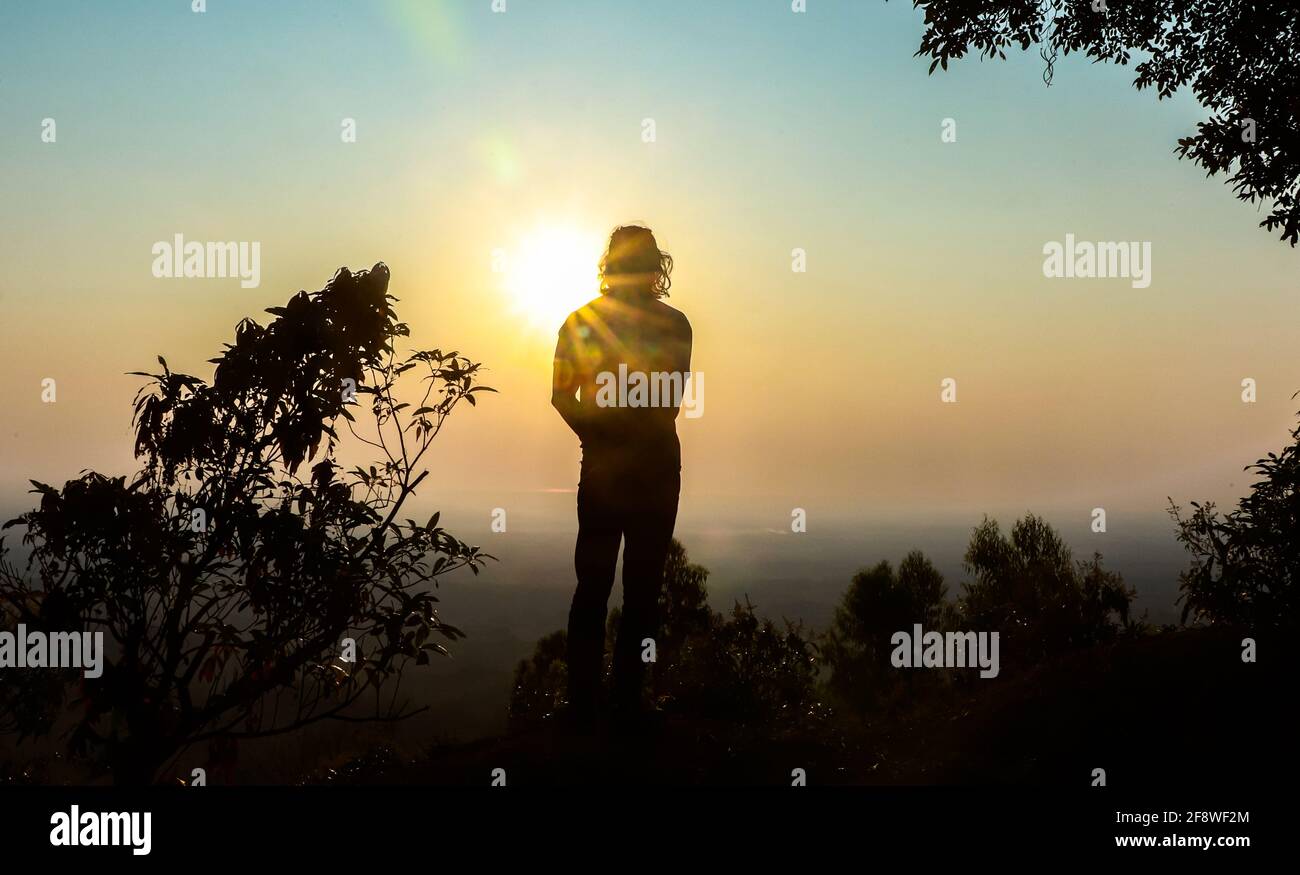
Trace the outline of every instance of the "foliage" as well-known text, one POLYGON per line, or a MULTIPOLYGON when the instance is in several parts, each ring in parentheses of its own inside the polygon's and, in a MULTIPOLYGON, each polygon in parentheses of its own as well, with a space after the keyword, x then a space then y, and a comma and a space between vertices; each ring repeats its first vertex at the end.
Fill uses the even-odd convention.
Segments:
POLYGON ((1100 554, 1077 564, 1057 532, 1041 518, 1030 513, 1013 524, 1009 537, 1002 534, 996 521, 987 518, 973 531, 965 557, 965 566, 975 579, 965 584, 958 605, 960 620, 973 631, 999 631, 1003 664, 1031 665, 1060 653, 1114 639, 1124 629, 1130 627, 1129 610, 1136 591, 1126 586, 1120 574, 1103 569, 1100 554))
POLYGON ((818 656, 810 636, 800 624, 787 621, 781 626, 758 616, 747 598, 744 604, 735 603, 729 618, 717 613, 711 614, 709 626, 688 636, 673 660, 665 662, 662 671, 656 671, 654 693, 666 710, 743 723, 769 723, 801 720, 821 712, 814 695, 818 656))
POLYGON ((1178 537, 1192 555, 1191 566, 1179 576, 1184 619, 1265 629, 1294 629, 1297 624, 1297 587, 1300 582, 1300 424, 1291 431, 1292 442, 1278 453, 1271 453, 1244 469, 1260 475, 1236 509, 1221 516, 1213 503, 1191 503, 1192 513, 1185 518, 1171 500, 1170 512, 1178 528, 1178 537))
POLYGON ((917 673, 900 673, 893 669, 889 659, 892 651, 891 636, 900 631, 911 632, 913 625, 919 623, 927 631, 941 631, 950 624, 951 604, 945 600, 947 588, 942 575, 920 551, 911 551, 900 564, 896 572, 887 560, 856 573, 836 610, 832 624, 823 637, 822 654, 830 673, 827 685, 836 699, 860 709, 868 709, 879 705, 899 688, 918 677, 917 673))
POLYGON ((57 718, 69 722, 69 747, 108 765, 117 781, 152 781, 173 757, 202 741, 223 749, 238 739, 282 733, 322 719, 360 719, 353 707, 364 695, 374 700, 374 720, 408 715, 394 688, 406 664, 423 663, 462 633, 439 618, 430 582, 461 567, 476 571, 487 556, 438 527, 438 513, 422 524, 398 514, 430 472, 418 467, 453 409, 486 389, 475 382, 480 366, 455 352, 421 351, 399 358, 393 341, 410 334, 394 310, 386 265, 364 272, 340 269, 321 292, 295 294, 266 327, 246 318, 217 359, 212 383, 170 369, 162 357, 135 404, 136 454, 144 463, 132 480, 89 472, 59 488, 33 482, 41 504, 5 526, 22 526, 30 554, 25 570, 0 562, 0 623, 37 629, 102 631, 107 651, 102 679, 82 681, 77 672, 23 672, 0 683, 0 711, 19 734, 48 733, 57 718), (341 421, 354 439, 347 447, 373 453, 374 463, 345 470, 338 457, 341 421), (422 382, 416 405, 399 400, 399 384, 407 372, 422 382), (356 661, 347 663, 341 645, 348 637, 356 642, 356 661))
POLYGON ((982 58, 1005 59, 1008 48, 1042 44, 1041 52, 1049 67, 1043 78, 1050 83, 1052 63, 1058 53, 1081 52, 1094 61, 1127 65, 1137 55, 1135 89, 1154 88, 1160 100, 1188 85, 1210 116, 1197 126, 1197 134, 1178 140, 1176 155, 1190 158, 1210 175, 1225 173, 1239 200, 1273 204, 1261 225, 1295 246, 1300 235, 1300 8, 1290 3, 1256 3, 1249 0, 1152 0, 1145 2, 1078 0, 980 0, 913 0, 925 14, 925 29, 917 55, 931 58, 930 72, 974 51, 982 58))
MULTIPOLYGON (((817 669, 815 647, 801 625, 788 623, 782 628, 756 614, 752 603, 736 604, 729 618, 708 608, 707 569, 691 563, 684 547, 674 538, 668 554, 660 597, 660 630, 656 638, 656 661, 648 679, 649 695, 667 711, 739 722, 772 722, 796 718, 818 708, 813 696, 817 669)), ((510 706, 510 722, 517 730, 547 718, 564 704, 565 665, 565 632, 558 631, 540 639, 531 658, 518 664, 510 706)), ((607 623, 607 653, 611 653, 619 617, 616 609, 607 623)))
POLYGON ((564 694, 567 686, 567 669, 566 658, 567 636, 565 630, 557 630, 538 640, 531 658, 519 662, 516 668, 508 710, 508 718, 511 729, 518 730, 542 722, 554 716, 565 704, 564 694))

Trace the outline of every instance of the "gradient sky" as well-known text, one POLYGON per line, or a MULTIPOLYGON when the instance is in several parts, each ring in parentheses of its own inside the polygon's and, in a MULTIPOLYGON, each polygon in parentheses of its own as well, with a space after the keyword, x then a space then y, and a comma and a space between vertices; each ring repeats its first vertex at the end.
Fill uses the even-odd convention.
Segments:
POLYGON ((1115 514, 1160 513, 1166 499, 1230 498, 1244 488, 1243 466, 1284 443, 1300 399, 1298 253, 1256 226, 1263 214, 1171 151, 1203 115, 1189 93, 1162 102, 1131 87, 1132 70, 1061 59, 1049 90, 1036 51, 998 64, 966 60, 932 76, 916 57, 922 16, 905 1, 811 0, 801 16, 784 0, 659 0, 655 3, 509 0, 507 14, 492 14, 489 0, 382 2, 209 0, 207 14, 192 14, 188 0, 0 3, 0 327, 0 505, 23 505, 27 477, 61 483, 84 469, 131 471, 130 400, 155 355, 202 377, 239 319, 324 284, 337 267, 387 262, 415 345, 458 349, 487 364, 496 395, 454 420, 440 441, 434 499, 500 505, 517 496, 574 488, 578 447, 548 403, 555 329, 515 307, 508 280, 492 270, 493 249, 516 255, 541 238, 590 245, 591 280, 556 302, 562 311, 593 296, 600 236, 622 221, 647 222, 677 261, 670 301, 694 323, 696 369, 706 375, 706 415, 682 423, 685 513, 766 517, 780 529, 795 506, 838 518, 1057 509, 1084 518, 1097 505, 1115 514), (1154 281, 1144 290, 1124 280, 1046 280, 1041 247, 1069 232, 1084 240, 1151 240, 1154 281), (188 239, 261 241, 262 286, 244 290, 235 279, 155 280, 150 247, 179 233, 188 239), (942 378, 958 380, 958 404, 939 403, 942 378), (41 378, 58 379, 58 403, 41 404, 41 378), (1258 403, 1239 400, 1243 377, 1259 381, 1258 403), (341 143, 340 121, 356 118, 358 142, 341 143), (43 118, 57 120, 57 144, 40 142, 43 118), (807 250, 807 273, 790 271, 792 248, 807 250), (957 143, 940 142, 943 118, 957 120, 957 143), (642 118, 656 119, 657 143, 642 143, 642 118))

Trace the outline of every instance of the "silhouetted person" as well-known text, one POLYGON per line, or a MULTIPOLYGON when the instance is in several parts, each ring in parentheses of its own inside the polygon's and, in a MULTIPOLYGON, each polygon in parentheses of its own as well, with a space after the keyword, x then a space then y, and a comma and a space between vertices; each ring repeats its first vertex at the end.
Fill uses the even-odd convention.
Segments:
POLYGON ((601 296, 569 315, 560 331, 554 361, 552 403, 579 438, 583 449, 577 501, 579 529, 575 553, 577 584, 569 615, 567 652, 570 712, 579 725, 590 725, 595 718, 603 662, 606 615, 621 541, 624 547, 623 610, 614 650, 612 701, 617 715, 634 719, 640 714, 643 675, 642 640, 658 634, 658 604, 666 555, 673 533, 679 496, 681 461, 675 422, 690 366, 692 335, 687 317, 659 300, 669 289, 672 258, 660 250, 652 233, 644 227, 626 226, 615 229, 600 264, 601 296))

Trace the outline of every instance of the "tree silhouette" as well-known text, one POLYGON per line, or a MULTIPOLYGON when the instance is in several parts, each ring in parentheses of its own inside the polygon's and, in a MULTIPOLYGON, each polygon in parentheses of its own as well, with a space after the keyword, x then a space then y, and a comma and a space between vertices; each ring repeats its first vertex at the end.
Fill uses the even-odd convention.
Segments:
POLYGON ((932 58, 929 73, 974 50, 982 58, 1005 59, 1007 48, 1039 44, 1047 67, 1043 78, 1050 83, 1052 65, 1058 53, 1081 52, 1094 60, 1126 65, 1137 55, 1135 86, 1138 90, 1154 87, 1161 100, 1187 84, 1209 113, 1194 135, 1179 140, 1175 153, 1194 160, 1211 176, 1224 172, 1240 200, 1273 204, 1261 225, 1295 246, 1300 235, 1300 8, 1291 3, 1258 3, 1247 0, 1153 0, 1144 3, 1119 0, 1017 0, 972 3, 965 0, 913 0, 925 12, 925 31, 916 55, 932 58))
MULTIPOLYGON (((660 627, 656 639, 656 661, 647 680, 647 695, 669 712, 748 723, 765 723, 803 717, 816 710, 814 684, 817 672, 815 648, 800 625, 787 622, 783 628, 757 615, 751 603, 735 604, 729 617, 708 608, 706 583, 709 570, 691 562, 683 545, 674 538, 670 545, 660 597, 660 627)), ((522 730, 551 718, 565 702, 565 633, 561 629, 538 640, 532 656, 517 665, 509 709, 512 728, 522 730)), ((611 653, 619 614, 616 608, 607 621, 606 652, 611 653)))
POLYGON ((478 365, 454 352, 420 351, 399 358, 393 342, 410 334, 394 310, 386 265, 366 271, 340 269, 321 292, 295 294, 266 327, 246 318, 217 359, 212 384, 162 365, 136 397, 136 454, 144 466, 131 480, 88 472, 58 488, 32 481, 41 505, 5 525, 22 527, 31 553, 24 571, 0 555, 0 623, 37 629, 102 631, 107 651, 102 678, 84 681, 75 671, 6 671, 0 687, 0 712, 20 734, 46 733, 65 722, 70 750, 107 766, 117 782, 149 782, 179 753, 203 741, 219 751, 242 739, 287 732, 323 719, 397 719, 412 713, 396 696, 403 668, 446 649, 433 636, 454 640, 462 633, 439 618, 430 582, 460 567, 476 571, 487 556, 440 529, 436 512, 424 525, 398 515, 429 472, 419 466, 448 416, 461 401, 474 405, 478 365), (370 455, 374 462, 345 470, 338 457, 341 444, 370 455), (414 405, 399 399, 399 384, 421 400, 414 405), (353 708, 364 695, 373 697, 374 711, 353 708), (353 440, 335 431, 343 421, 353 440))
POLYGON ((551 633, 538 640, 531 657, 517 663, 508 709, 508 723, 512 730, 522 730, 555 717, 565 703, 564 693, 567 687, 567 632, 562 629, 551 633))
POLYGON ((912 632, 913 625, 919 623, 927 631, 942 631, 948 626, 951 604, 945 600, 947 588, 942 575, 920 551, 911 551, 899 565, 896 572, 887 560, 856 573, 836 610, 832 624, 823 637, 822 656, 831 673, 827 684, 837 700, 863 710, 876 707, 901 686, 916 681, 921 675, 913 672, 898 672, 891 666, 892 636, 899 631, 912 632))
POLYGON ((1188 619, 1265 629, 1294 630, 1298 618, 1297 591, 1300 584, 1300 424, 1291 431, 1292 443, 1276 454, 1272 452, 1244 470, 1257 472, 1259 476, 1235 510, 1221 516, 1213 503, 1191 503, 1192 513, 1185 518, 1171 500, 1170 511, 1178 528, 1178 537, 1192 555, 1191 567, 1180 575, 1184 623, 1188 619))
POLYGON ((975 579, 965 584, 958 603, 959 621, 973 630, 996 631, 1000 634, 1004 664, 1026 666, 1077 648, 1114 639, 1130 623, 1129 610, 1136 591, 1126 586, 1120 574, 1103 569, 1099 553, 1087 561, 1076 562, 1057 532, 1041 518, 1030 513, 1013 524, 1009 536, 1002 534, 996 521, 986 518, 972 533, 964 563, 975 579))

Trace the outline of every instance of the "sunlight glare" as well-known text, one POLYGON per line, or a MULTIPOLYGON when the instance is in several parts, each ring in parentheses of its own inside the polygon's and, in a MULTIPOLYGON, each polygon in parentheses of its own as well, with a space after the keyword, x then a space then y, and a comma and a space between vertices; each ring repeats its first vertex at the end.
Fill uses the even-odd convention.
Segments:
POLYGON ((515 312, 524 317, 538 329, 557 330, 567 315, 598 294, 597 266, 604 242, 601 235, 568 227, 549 226, 540 228, 526 235, 508 255, 505 277, 505 285, 515 312))

